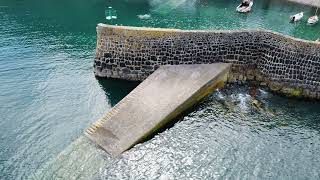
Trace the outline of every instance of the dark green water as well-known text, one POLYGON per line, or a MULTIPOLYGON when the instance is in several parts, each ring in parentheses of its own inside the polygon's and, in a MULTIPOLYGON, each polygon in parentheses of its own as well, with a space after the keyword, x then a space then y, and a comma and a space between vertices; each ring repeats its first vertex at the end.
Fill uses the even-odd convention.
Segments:
MULTIPOLYGON (((114 80, 97 80, 94 76, 92 70, 96 38, 95 28, 97 23, 105 22, 104 11, 111 1, 93 0, 66 0, 62 1, 46 0, 0 0, 0 160, 0 179, 55 179, 59 177, 63 179, 138 179, 142 178, 155 179, 160 177, 181 179, 190 178, 202 178, 206 179, 225 178, 255 179, 259 178, 292 179, 319 179, 320 159, 320 104, 316 102, 308 102, 292 100, 272 95, 260 89, 259 98, 267 108, 258 111, 253 109, 248 88, 231 87, 227 90, 215 93, 186 117, 168 130, 163 132, 147 142, 138 145, 119 158, 111 158, 83 137, 83 130, 105 113, 134 87, 137 83, 114 80)), ((313 40, 320 37, 320 24, 312 27, 305 25, 305 21, 294 24, 288 24, 288 16, 303 10, 307 16, 312 14, 315 9, 305 6, 291 4, 281 1, 271 1, 263 0, 255 2, 254 11, 246 15, 234 13, 234 9, 238 2, 221 0, 149 0, 115 0, 110 3, 117 11, 118 18, 112 24, 189 29, 216 29, 263 28, 270 29, 300 38, 313 40), (138 19, 138 14, 151 14, 151 19, 138 19)))

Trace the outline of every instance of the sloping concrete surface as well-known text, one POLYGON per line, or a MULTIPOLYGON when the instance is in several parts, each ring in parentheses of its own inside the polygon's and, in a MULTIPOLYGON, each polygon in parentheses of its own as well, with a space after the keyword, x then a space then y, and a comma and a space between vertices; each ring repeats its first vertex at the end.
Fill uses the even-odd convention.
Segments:
POLYGON ((120 154, 148 136, 154 133, 160 128, 183 112, 218 88, 222 87, 227 79, 231 64, 217 63, 216 64, 186 65, 162 66, 152 74, 122 100, 104 117, 87 129, 85 133, 89 139, 90 139, 109 153, 115 156, 120 154))

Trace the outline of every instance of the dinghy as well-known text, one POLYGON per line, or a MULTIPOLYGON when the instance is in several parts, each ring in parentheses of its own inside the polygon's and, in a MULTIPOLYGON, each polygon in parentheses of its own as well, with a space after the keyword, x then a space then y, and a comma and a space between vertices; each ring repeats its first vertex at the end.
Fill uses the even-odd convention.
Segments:
POLYGON ((139 19, 148 19, 152 16, 149 14, 146 14, 142 15, 137 15, 139 19))
POLYGON ((111 6, 109 6, 108 9, 105 10, 105 15, 107 20, 117 19, 116 12, 114 9, 113 10, 111 6))
POLYGON ((318 16, 316 15, 314 16, 313 16, 308 19, 308 23, 309 25, 313 25, 317 23, 319 20, 318 16))
POLYGON ((244 2, 241 3, 236 9, 236 11, 242 13, 246 13, 251 11, 251 7, 253 6, 253 1, 250 1, 249 4, 247 4, 244 2))
POLYGON ((305 13, 301 12, 300 13, 290 16, 290 21, 292 22, 296 22, 302 19, 304 14, 305 13))
POLYGON ((319 20, 318 15, 317 17, 318 8, 317 8, 314 16, 312 16, 308 19, 308 23, 309 25, 313 25, 317 23, 319 20))

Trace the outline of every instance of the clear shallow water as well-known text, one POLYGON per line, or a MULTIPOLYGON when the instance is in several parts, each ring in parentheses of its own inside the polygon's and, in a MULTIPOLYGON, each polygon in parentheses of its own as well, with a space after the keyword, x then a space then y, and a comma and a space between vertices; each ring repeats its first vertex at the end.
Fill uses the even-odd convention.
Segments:
POLYGON ((96 149, 86 138, 81 137, 67 148, 51 162, 35 175, 36 179, 41 179, 47 177, 109 179, 157 179, 161 178, 182 179, 305 179, 320 179, 319 167, 320 134, 320 103, 294 100, 273 95, 259 88, 254 99, 251 93, 253 88, 248 86, 233 86, 226 89, 213 93, 209 98, 194 109, 172 127, 148 141, 138 145, 126 152, 120 157, 112 158, 100 149, 96 149), (254 107, 251 102, 256 99, 263 104, 260 109, 254 107))
MULTIPOLYGON (((92 144, 82 135, 83 130, 105 113, 133 88, 138 84, 115 80, 98 80, 93 77, 92 66, 96 42, 95 29, 97 23, 104 22, 104 9, 111 3, 101 0, 89 1, 79 1, 71 0, 58 2, 51 0, 0 0, 0 162, 0 179, 18 179, 46 177, 80 178, 91 177, 98 179, 110 177, 157 177, 161 175, 171 177, 198 176, 209 177, 219 176, 250 177, 261 176, 297 178, 304 177, 319 179, 319 155, 314 152, 319 152, 319 103, 311 102, 292 101, 265 93, 265 104, 281 114, 251 112, 244 104, 250 104, 246 89, 237 91, 235 87, 233 96, 242 103, 236 105, 235 112, 228 110, 230 107, 217 98, 215 94, 176 125, 147 142, 139 145, 126 153, 120 158, 111 158, 92 144)), ((267 28, 297 37, 314 40, 319 37, 319 25, 309 27, 303 22, 295 24, 286 23, 289 15, 302 10, 310 14, 313 10, 309 7, 273 1, 256 1, 254 11, 246 16, 233 12, 237 2, 218 0, 214 1, 176 0, 159 1, 155 0, 147 1, 140 0, 128 1, 111 1, 118 14, 118 19, 111 23, 126 25, 158 27, 169 27, 187 29, 216 29, 267 28), (141 20, 136 15, 150 13, 152 18, 141 20)))

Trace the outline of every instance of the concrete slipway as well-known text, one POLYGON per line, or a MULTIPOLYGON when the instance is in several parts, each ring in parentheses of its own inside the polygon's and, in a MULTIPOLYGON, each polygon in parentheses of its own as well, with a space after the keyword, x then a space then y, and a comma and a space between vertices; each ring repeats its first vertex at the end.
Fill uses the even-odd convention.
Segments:
POLYGON ((152 74, 122 100, 104 117, 92 125, 86 132, 87 137, 96 143, 109 153, 113 155, 118 155, 128 149, 148 136, 154 133, 160 128, 211 93, 217 88, 222 87, 227 78, 231 65, 220 63, 214 64, 183 65, 167 66, 162 66, 152 74))

